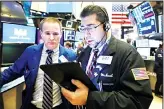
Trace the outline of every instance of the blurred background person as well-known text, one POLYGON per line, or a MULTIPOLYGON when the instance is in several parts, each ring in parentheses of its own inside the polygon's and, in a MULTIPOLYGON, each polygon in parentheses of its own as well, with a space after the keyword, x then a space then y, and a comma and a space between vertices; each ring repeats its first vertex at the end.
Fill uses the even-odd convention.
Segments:
POLYGON ((80 42, 79 44, 78 42, 77 51, 77 55, 78 57, 83 50, 84 50, 84 46, 82 42, 80 42))
POLYGON ((129 37, 127 40, 127 43, 131 45, 131 39, 129 37))
POLYGON ((72 45, 71 42, 67 41, 64 46, 65 48, 72 49, 72 45))
POLYGON ((160 88, 163 83, 163 44, 164 43, 160 44, 158 49, 157 50, 157 51, 155 55, 155 61, 154 72, 155 72, 157 76, 156 75, 157 79, 155 86, 155 95, 159 97, 164 97, 162 95, 162 91, 160 91, 160 88))

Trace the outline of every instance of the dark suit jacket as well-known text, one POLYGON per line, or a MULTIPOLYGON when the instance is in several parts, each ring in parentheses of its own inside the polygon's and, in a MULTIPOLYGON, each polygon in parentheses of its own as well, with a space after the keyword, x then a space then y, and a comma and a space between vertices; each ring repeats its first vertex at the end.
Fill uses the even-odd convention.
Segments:
MULTIPOLYGON (((111 37, 109 44, 106 49, 103 53, 102 56, 109 56, 113 57, 111 63, 107 64, 97 63, 96 67, 91 72, 98 75, 91 79, 95 86, 100 82, 102 83, 102 91, 91 91, 89 92, 86 105, 87 109, 148 109, 153 98, 150 86, 150 83, 148 79, 139 80, 135 80, 131 69, 138 68, 143 68, 145 67, 144 62, 142 58, 136 50, 132 46, 113 37, 111 37)), ((82 67, 85 71, 89 59, 91 48, 87 47, 80 55, 78 59, 79 62, 81 62, 82 67)))
MULTIPOLYGON (((40 45, 34 45, 27 48, 20 57, 15 63, 3 72, 2 71, 2 76, 0 86, 13 80, 19 77, 24 76, 26 87, 26 88, 22 96, 23 96, 22 100, 22 104, 21 109, 30 109, 29 104, 30 104, 32 99, 32 95, 34 91, 34 87, 36 79, 38 72, 39 65, 41 57, 42 50, 43 48, 43 44, 38 44, 40 45)), ((59 49, 59 56, 64 55, 67 60, 68 58, 68 61, 72 61, 76 59, 76 57, 75 53, 74 53, 69 50, 64 48, 65 47, 60 46, 59 49)))
POLYGON ((161 74, 162 77, 163 73, 163 50, 162 49, 164 48, 158 48, 156 53, 155 56, 155 61, 154 72, 158 73, 156 74, 161 74))

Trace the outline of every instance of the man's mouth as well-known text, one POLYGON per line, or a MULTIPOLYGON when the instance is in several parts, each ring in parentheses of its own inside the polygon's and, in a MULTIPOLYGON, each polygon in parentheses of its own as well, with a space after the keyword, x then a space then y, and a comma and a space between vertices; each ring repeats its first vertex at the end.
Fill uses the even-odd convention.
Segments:
POLYGON ((48 42, 48 44, 53 45, 56 43, 54 42, 48 42))
POLYGON ((90 43, 94 41, 93 40, 89 40, 86 42, 90 43))

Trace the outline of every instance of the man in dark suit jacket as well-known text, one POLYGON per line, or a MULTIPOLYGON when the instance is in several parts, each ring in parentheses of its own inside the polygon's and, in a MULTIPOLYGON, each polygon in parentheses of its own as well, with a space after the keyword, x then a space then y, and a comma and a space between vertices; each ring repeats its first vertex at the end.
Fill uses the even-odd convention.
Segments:
POLYGON ((78 62, 81 63, 82 68, 96 87, 97 91, 91 90, 79 80, 72 80, 72 83, 78 88, 74 91, 71 91, 64 88, 61 89, 63 94, 66 98, 68 100, 74 105, 85 105, 87 109, 148 109, 153 98, 148 75, 147 76, 146 70, 143 59, 139 54, 133 47, 128 44, 117 39, 107 32, 110 28, 109 24, 109 20, 107 12, 105 8, 95 5, 88 5, 82 10, 81 15, 81 26, 80 30, 84 33, 88 46, 85 50, 84 49, 78 58, 78 62))
POLYGON ((162 92, 164 91, 160 91, 160 87, 163 83, 163 44, 161 44, 157 50, 156 54, 155 55, 155 61, 154 72, 155 72, 157 76, 156 75, 157 79, 155 86, 155 95, 159 97, 163 97, 162 94, 163 96, 162 92))
MULTIPOLYGON (((18 60, 16 60, 14 64, 7 69, 2 72, 1 80, 0 84, 2 87, 2 85, 11 81, 19 77, 24 76, 25 82, 26 87, 22 95, 22 104, 21 109, 38 109, 42 108, 43 96, 43 84, 44 72, 38 67, 42 64, 46 64, 46 59, 48 55, 45 50, 51 50, 54 52, 52 56, 52 59, 53 63, 57 63, 69 61, 74 61, 76 58, 76 54, 71 51, 67 49, 66 49, 60 45, 60 39, 62 35, 62 26, 59 20, 56 19, 52 17, 48 17, 48 18, 43 19, 40 24, 40 28, 41 36, 44 42, 44 44, 34 45, 27 48, 26 49, 23 53, 18 60)), ((56 97, 53 96, 53 102, 56 102, 53 105, 52 109, 58 109, 58 108, 62 109, 66 109, 64 100, 61 95, 59 87, 54 83, 53 84, 53 94, 54 92, 56 97)))

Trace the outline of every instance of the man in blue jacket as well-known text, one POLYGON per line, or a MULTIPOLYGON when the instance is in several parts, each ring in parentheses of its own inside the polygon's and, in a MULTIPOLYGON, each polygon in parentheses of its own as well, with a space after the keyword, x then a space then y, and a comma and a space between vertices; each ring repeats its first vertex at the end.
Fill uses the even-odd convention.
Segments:
POLYGON ((62 36, 62 26, 60 21, 52 17, 48 17, 48 18, 43 19, 40 24, 40 28, 41 36, 44 42, 44 44, 34 45, 27 48, 26 49, 23 53, 18 60, 16 60, 14 64, 7 69, 2 72, 0 86, 9 82, 19 77, 24 76, 25 82, 26 87, 22 95, 22 104, 21 109, 67 109, 66 104, 60 92, 60 89, 56 83, 51 80, 50 81, 47 79, 45 80, 46 77, 44 72, 38 67, 43 64, 53 63, 57 63, 69 61, 74 61, 76 58, 76 54, 71 51, 67 49, 66 49, 60 45, 60 40, 62 36), (47 81, 52 82, 52 86, 50 86, 46 89, 52 88, 53 92, 52 98, 50 99, 46 97, 45 97, 47 93, 45 94, 46 90, 44 85, 47 81), (51 101, 51 106, 47 105, 50 104, 49 101, 51 101))

